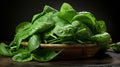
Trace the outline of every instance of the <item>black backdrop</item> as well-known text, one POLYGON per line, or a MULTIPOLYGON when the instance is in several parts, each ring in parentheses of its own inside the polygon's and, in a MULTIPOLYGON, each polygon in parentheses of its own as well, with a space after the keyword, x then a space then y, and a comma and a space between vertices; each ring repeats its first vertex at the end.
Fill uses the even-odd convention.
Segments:
POLYGON ((73 6, 73 8, 77 10, 78 11, 89 11, 93 13, 97 19, 98 20, 104 20, 106 23, 108 32, 111 34, 111 38, 112 38, 114 42, 120 41, 120 34, 119 29, 120 23, 119 19, 120 20, 119 8, 119 4, 118 0, 107 0, 109 1, 105 0, 4 0, 0 2, 1 6, 0 10, 1 15, 0 16, 1 16, 0 27, 0 41, 9 41, 13 40, 15 33, 15 28, 20 22, 25 21, 31 21, 33 15, 42 11, 44 6, 47 5, 48 5, 58 10, 59 10, 60 7, 63 2, 67 2, 73 6))

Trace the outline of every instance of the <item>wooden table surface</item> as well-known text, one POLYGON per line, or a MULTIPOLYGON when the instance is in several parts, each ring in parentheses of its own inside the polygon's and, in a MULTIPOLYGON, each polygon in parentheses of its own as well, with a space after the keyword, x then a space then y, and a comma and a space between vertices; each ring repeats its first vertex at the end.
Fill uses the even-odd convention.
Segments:
POLYGON ((0 67, 28 67, 26 66, 31 67, 120 67, 120 53, 116 53, 112 51, 109 51, 104 54, 99 54, 94 57, 82 59, 77 59, 79 58, 75 59, 59 59, 53 60, 49 62, 42 63, 34 61, 26 62, 23 63, 11 61, 13 60, 9 57, 6 57, 0 56, 0 67))

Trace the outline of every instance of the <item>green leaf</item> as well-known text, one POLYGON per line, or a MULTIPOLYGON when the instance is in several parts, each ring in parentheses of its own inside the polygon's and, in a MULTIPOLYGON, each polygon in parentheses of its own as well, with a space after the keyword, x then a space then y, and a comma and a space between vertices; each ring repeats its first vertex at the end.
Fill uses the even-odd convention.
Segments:
POLYGON ((59 25, 55 27, 54 32, 57 36, 64 37, 73 36, 76 30, 75 27, 70 24, 64 26, 63 27, 59 26, 59 25))
POLYGON ((17 49, 19 49, 20 44, 22 41, 23 40, 32 35, 35 33, 36 33, 40 32, 38 33, 43 32, 51 27, 55 26, 54 25, 54 22, 51 17, 53 16, 53 13, 51 12, 46 14, 45 15, 38 19, 32 24, 30 28, 27 29, 22 32, 16 34, 13 41, 10 43, 10 46, 15 45, 17 45, 17 49))
POLYGON ((4 43, 0 43, 0 54, 4 56, 12 56, 12 54, 7 47, 9 46, 4 43))
POLYGON ((97 34, 91 37, 90 38, 91 41, 95 42, 103 48, 107 49, 109 46, 108 47, 109 43, 111 37, 109 33, 105 32, 101 34, 97 34))
POLYGON ((21 32, 22 32, 27 29, 31 27, 29 26, 33 25, 29 22, 21 22, 20 24, 16 26, 16 31, 15 29, 16 33, 21 32))
POLYGON ((108 42, 109 41, 111 37, 109 33, 105 32, 101 34, 97 34, 91 37, 90 39, 94 41, 102 43, 102 42, 106 42, 107 41, 108 42))
POLYGON ((41 62, 45 62, 49 61, 53 59, 58 55, 59 55, 59 52, 60 54, 63 50, 62 49, 56 53, 55 50, 49 49, 38 49, 34 51, 33 54, 34 59, 41 62))
POLYGON ((31 23, 32 22, 33 23, 39 18, 44 15, 44 12, 39 12, 41 13, 38 13, 34 15, 33 15, 31 23))
POLYGON ((41 39, 40 41, 40 36, 36 35, 32 35, 29 40, 28 43, 28 48, 30 52, 38 48, 39 47, 41 42, 40 43, 41 39))
POLYGON ((77 20, 81 22, 91 29, 91 30, 95 35, 97 30, 96 29, 96 20, 93 14, 89 12, 85 11, 81 11, 81 13, 80 11, 78 15, 77 13, 77 15, 73 17, 72 21, 73 21, 77 20))
POLYGON ((78 21, 77 20, 72 22, 72 26, 76 28, 77 29, 81 27, 83 25, 78 21))
POLYGON ((54 21, 56 26, 59 25, 60 26, 64 26, 68 24, 69 24, 69 22, 65 20, 58 17, 59 16, 54 16, 53 18, 53 22, 54 21))
MULTIPOLYGON (((53 28, 55 27, 51 28, 43 33, 42 32, 43 36, 43 40, 45 41, 46 40, 52 39, 56 39, 57 37, 54 33, 53 28)), ((47 42, 46 41, 46 43, 47 43, 47 42)))
POLYGON ((59 17, 65 20, 66 20, 71 23, 73 17, 77 14, 76 9, 75 11, 71 5, 67 3, 63 3, 60 9, 60 13, 59 11, 58 16, 59 17))
POLYGON ((48 13, 43 16, 39 18, 33 23, 32 28, 34 30, 37 32, 42 32, 50 28, 51 26, 52 28, 55 24, 52 18, 54 16, 53 12, 50 12, 48 13))
POLYGON ((43 11, 37 14, 33 15, 32 22, 33 23, 38 19, 43 16, 47 13, 51 12, 56 13, 57 11, 57 10, 47 5, 45 5, 43 11))
POLYGON ((26 51, 25 52, 21 52, 13 56, 12 59, 14 61, 20 62, 24 62, 31 61, 33 58, 31 53, 26 51))
MULTIPOLYGON (((15 55, 22 52, 28 52, 28 47, 25 46, 21 46, 18 50, 14 50, 14 46, 13 49, 11 49, 11 52, 13 53, 13 55, 15 55)), ((12 47, 11 47, 12 48, 12 47)))
POLYGON ((120 53, 120 42, 118 42, 110 44, 110 47, 114 52, 119 53, 120 53))
POLYGON ((61 11, 72 10, 74 10, 72 6, 68 3, 64 2, 61 7, 60 10, 61 11))
POLYGON ((51 12, 56 13, 58 11, 52 7, 48 6, 50 5, 45 5, 43 11, 44 13, 48 13, 51 12))
POLYGON ((78 29, 76 33, 76 39, 80 40, 84 41, 82 40, 86 41, 87 40, 93 35, 90 29, 88 28, 81 28, 83 29, 78 29))
POLYGON ((96 24, 97 28, 97 33, 103 33, 107 31, 105 22, 102 20, 99 21, 98 20, 96 24))

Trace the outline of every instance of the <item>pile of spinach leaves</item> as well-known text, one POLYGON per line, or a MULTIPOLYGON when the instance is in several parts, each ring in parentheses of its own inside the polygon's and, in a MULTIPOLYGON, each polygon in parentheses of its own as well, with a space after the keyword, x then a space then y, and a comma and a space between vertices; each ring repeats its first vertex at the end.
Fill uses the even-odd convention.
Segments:
POLYGON ((0 43, 0 54, 4 56, 8 56, 12 57, 13 60, 19 62, 25 62, 29 61, 34 60, 42 62, 50 61, 51 60, 61 53, 63 50, 61 49, 60 51, 56 52, 55 50, 43 48, 41 47, 40 46, 41 43, 50 44, 56 44, 54 43, 63 44, 87 44, 92 43, 97 44, 103 47, 103 48, 107 48, 107 46, 109 43, 110 38, 111 38, 109 33, 107 32, 105 22, 102 20, 96 20, 95 16, 90 12, 86 11, 82 11, 78 12, 69 4, 67 3, 63 3, 59 11, 47 5, 45 5, 43 11, 39 13, 34 15, 31 21, 32 22, 22 22, 17 26, 16 27, 15 31, 16 33, 14 38, 12 42, 8 45, 7 46, 4 42, 0 43), (22 41, 28 42, 28 46, 22 46, 20 45, 22 41))

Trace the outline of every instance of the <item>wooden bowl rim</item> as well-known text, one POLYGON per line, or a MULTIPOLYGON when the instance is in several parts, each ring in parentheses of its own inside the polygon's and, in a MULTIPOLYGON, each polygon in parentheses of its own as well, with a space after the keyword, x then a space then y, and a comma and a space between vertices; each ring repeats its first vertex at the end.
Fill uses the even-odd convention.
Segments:
MULTIPOLYGON (((100 47, 99 45, 95 44, 40 44, 40 47, 47 48, 82 48, 86 47, 87 48, 100 47)), ((24 46, 28 46, 28 42, 21 42, 21 45, 24 46)))

